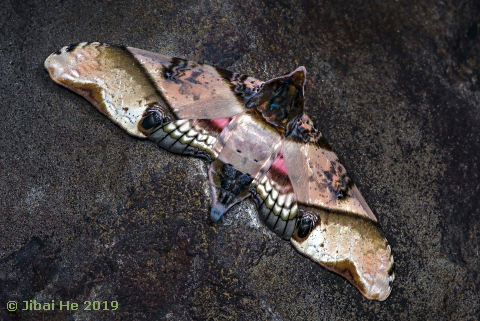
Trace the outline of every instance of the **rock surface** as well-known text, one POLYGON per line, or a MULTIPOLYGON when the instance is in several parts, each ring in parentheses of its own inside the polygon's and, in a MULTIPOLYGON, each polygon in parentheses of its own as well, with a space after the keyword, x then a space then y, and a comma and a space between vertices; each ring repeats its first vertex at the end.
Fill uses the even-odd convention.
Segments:
POLYGON ((426 320, 476 320, 480 314, 480 87, 479 3, 475 1, 242 1, 89 1, 6 1, 0 2, 0 209, 0 320, 426 320), (275 236, 259 223, 252 201, 234 207, 219 223, 209 220, 210 191, 203 161, 173 155, 128 135, 95 110, 86 100, 53 83, 43 69, 43 59, 63 46, 82 41, 99 41, 126 45, 214 65, 264 79, 283 74, 303 65, 307 68, 306 109, 338 155, 378 219, 392 247, 397 266, 393 292, 385 302, 366 301, 345 279, 329 272, 297 253, 290 244, 275 236), (79 310, 6 311, 8 300, 47 302, 78 302, 79 310), (118 301, 118 310, 84 310, 83 301, 118 301))

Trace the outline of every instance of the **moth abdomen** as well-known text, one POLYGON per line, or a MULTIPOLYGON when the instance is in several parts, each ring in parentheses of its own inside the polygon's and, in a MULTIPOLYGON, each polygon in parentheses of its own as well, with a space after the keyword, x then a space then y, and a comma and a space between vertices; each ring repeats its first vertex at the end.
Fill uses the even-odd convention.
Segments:
POLYGON ((154 129, 148 138, 164 149, 177 154, 193 156, 204 158, 211 161, 217 157, 217 155, 213 148, 216 141, 215 137, 206 133, 200 128, 199 128, 194 120, 177 120, 165 124, 161 124, 154 129))
POLYGON ((258 209, 260 218, 265 224, 265 225, 279 236, 285 239, 289 239, 293 235, 297 220, 298 208, 294 199, 293 191, 288 189, 278 190, 273 186, 274 184, 265 176, 261 181, 256 183, 256 187, 252 192, 253 197, 258 209))

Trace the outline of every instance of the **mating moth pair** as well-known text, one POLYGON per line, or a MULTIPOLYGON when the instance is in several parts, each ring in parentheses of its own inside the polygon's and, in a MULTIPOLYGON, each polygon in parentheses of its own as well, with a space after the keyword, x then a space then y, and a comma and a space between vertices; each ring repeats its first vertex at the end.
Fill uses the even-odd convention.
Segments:
POLYGON ((47 58, 45 66, 53 80, 83 96, 95 105, 97 109, 133 136, 150 139, 165 149, 178 154, 202 157, 209 162, 209 177, 212 193, 211 217, 216 221, 235 204, 249 197, 255 202, 262 221, 279 236, 290 240, 298 251, 328 269, 345 277, 368 299, 384 300, 388 297, 394 277, 391 250, 374 215, 319 131, 315 129, 310 119, 304 112, 304 90, 306 71, 302 66, 288 74, 263 82, 254 78, 213 67, 133 48, 96 43, 81 43, 65 47, 47 58))

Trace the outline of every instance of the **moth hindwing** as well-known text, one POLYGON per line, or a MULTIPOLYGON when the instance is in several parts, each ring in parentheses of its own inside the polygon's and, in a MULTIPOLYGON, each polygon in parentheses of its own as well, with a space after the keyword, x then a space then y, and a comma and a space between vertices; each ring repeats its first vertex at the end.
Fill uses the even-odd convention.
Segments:
POLYGON ((384 300, 388 297, 394 277, 391 249, 373 213, 325 140, 304 112, 304 89, 306 70, 300 67, 288 74, 265 82, 249 77, 213 67, 138 49, 104 44, 93 42, 68 46, 49 56, 45 62, 45 67, 54 81, 85 97, 101 112, 133 136, 150 139, 166 150, 180 154, 201 157, 209 162, 209 179, 213 195, 211 217, 216 221, 235 204, 249 197, 256 203, 261 220, 278 235, 289 240, 299 252, 328 269, 345 277, 368 299, 384 300))

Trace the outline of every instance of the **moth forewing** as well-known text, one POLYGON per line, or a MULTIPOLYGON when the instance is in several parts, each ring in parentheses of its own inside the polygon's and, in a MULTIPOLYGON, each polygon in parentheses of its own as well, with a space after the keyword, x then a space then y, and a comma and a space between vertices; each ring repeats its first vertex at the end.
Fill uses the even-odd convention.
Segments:
POLYGON ((346 277, 367 299, 385 300, 391 292, 391 284, 394 280, 393 265, 393 258, 390 247, 377 223, 362 217, 345 213, 338 213, 316 209, 314 209, 319 217, 316 225, 308 237, 304 239, 300 239, 295 235, 291 238, 291 242, 298 251, 328 269, 346 277))
POLYGON ((286 140, 284 144, 284 157, 286 167, 297 197, 297 201, 336 211, 346 212, 356 215, 364 216, 374 221, 377 221, 370 209, 366 204, 362 197, 353 183, 348 177, 345 170, 333 152, 323 150, 317 143, 301 143, 290 140, 286 140))
POLYGON ((366 297, 370 299, 385 300, 391 291, 391 283, 394 277, 393 270, 393 260, 390 249, 374 215, 353 183, 348 177, 344 167, 339 163, 336 155, 329 149, 324 149, 315 141, 309 141, 303 144, 297 141, 286 140, 284 144, 284 160, 300 209, 300 217, 312 218, 312 230, 307 238, 298 233, 291 239, 292 243, 300 252, 328 269, 343 275, 366 297))
POLYGON ((100 111, 125 130, 131 135, 142 138, 147 136, 139 130, 139 123, 149 107, 153 105, 163 105, 166 111, 166 103, 155 87, 150 81, 148 76, 141 69, 139 64, 128 51, 119 47, 102 45, 98 43, 81 43, 77 45, 64 47, 60 51, 49 56, 44 64, 52 79, 57 83, 85 97, 100 111))
POLYGON ((194 119, 229 118, 241 113, 245 109, 243 96, 232 90, 230 86, 244 86, 243 91, 255 91, 262 83, 251 77, 237 75, 238 79, 233 73, 206 65, 196 63, 134 48, 127 48, 142 65, 170 104, 174 112, 179 118, 194 119))

